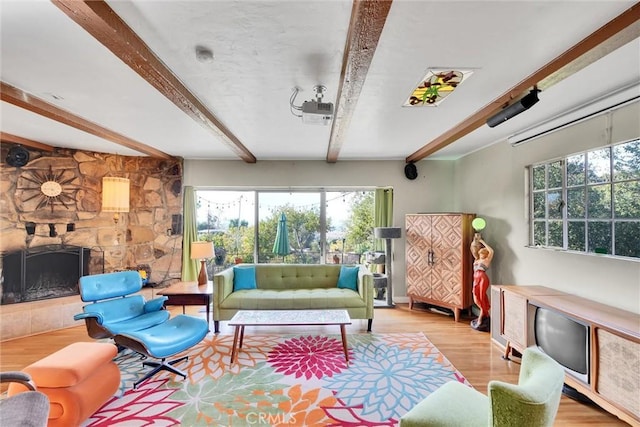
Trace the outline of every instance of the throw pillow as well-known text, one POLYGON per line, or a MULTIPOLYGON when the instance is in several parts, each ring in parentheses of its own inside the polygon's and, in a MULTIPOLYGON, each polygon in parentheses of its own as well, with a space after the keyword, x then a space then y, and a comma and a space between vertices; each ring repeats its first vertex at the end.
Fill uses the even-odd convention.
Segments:
POLYGON ((345 266, 341 266, 340 272, 337 285, 338 288, 350 289, 357 292, 357 282, 359 267, 356 266, 352 267, 345 266))
POLYGON ((233 291, 253 289, 256 289, 257 287, 255 275, 255 266, 248 266, 244 267, 234 267, 233 291))

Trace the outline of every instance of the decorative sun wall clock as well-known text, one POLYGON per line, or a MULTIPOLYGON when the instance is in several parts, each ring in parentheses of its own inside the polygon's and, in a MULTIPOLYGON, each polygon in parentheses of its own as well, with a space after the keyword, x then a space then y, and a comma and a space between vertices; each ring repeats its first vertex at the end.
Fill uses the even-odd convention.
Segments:
POLYGON ((455 91, 458 86, 470 76, 474 72, 470 70, 439 69, 429 69, 420 82, 408 97, 403 106, 436 106, 444 100, 449 95, 455 91))
POLYGON ((72 188, 64 188, 75 179, 75 176, 64 178, 65 170, 61 170, 54 173, 50 165, 48 171, 26 171, 22 174, 21 178, 34 185, 29 187, 20 188, 24 194, 22 202, 28 202, 37 198, 38 202, 35 210, 38 210, 49 205, 52 213, 56 204, 61 205, 68 209, 70 203, 74 203, 75 199, 70 194, 72 188))

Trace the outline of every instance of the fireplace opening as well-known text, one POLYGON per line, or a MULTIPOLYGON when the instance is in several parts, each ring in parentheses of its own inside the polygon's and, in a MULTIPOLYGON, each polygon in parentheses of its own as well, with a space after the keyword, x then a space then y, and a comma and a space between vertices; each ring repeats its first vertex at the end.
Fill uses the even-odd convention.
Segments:
POLYGON ((75 246, 61 245, 47 245, 34 248, 2 254, 2 271, 1 304, 10 304, 69 296, 79 294, 78 281, 80 277, 89 274, 90 249, 75 246))

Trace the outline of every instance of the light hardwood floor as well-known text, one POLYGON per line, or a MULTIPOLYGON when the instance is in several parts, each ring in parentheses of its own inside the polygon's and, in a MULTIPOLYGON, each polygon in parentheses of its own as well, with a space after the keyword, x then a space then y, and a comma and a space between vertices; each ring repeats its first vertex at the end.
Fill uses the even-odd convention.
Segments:
MULTIPOLYGON (((451 317, 421 309, 409 310, 407 305, 399 304, 393 309, 376 308, 373 331, 378 333, 411 332, 423 332, 429 339, 469 381, 477 389, 485 393, 488 381, 494 379, 516 383, 519 371, 519 359, 505 361, 501 357, 504 350, 491 341, 489 334, 475 331, 469 327, 469 319, 463 318, 458 324, 451 317)), ((0 367, 1 371, 18 370, 39 359, 73 342, 80 341, 93 341, 87 336, 84 325, 44 334, 11 340, 0 343, 0 367)), ((576 402, 563 395, 555 425, 560 426, 627 426, 625 422, 597 407, 576 402)), ((291 333, 292 329, 260 327, 254 329, 247 327, 246 334, 291 333)), ((348 327, 348 333, 364 333, 366 329, 366 321, 354 320, 352 325, 348 327)), ((187 314, 205 317, 204 310, 197 307, 187 307, 187 314)), ((221 334, 233 334, 232 329, 223 321, 221 325, 221 334)), ((172 307, 171 310, 174 315, 182 312, 182 308, 172 307)), ((318 328, 318 332, 324 332, 323 328, 318 328)), ((337 333, 332 329, 327 333, 337 333)))

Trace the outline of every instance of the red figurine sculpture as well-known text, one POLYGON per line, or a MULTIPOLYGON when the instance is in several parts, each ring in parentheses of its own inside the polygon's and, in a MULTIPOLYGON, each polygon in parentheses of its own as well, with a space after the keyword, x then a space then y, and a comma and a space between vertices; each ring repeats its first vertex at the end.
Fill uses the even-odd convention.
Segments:
POLYGON ((486 271, 490 265, 495 251, 482 239, 479 233, 475 233, 474 240, 471 245, 471 250, 474 257, 473 270, 473 298, 475 303, 480 309, 480 314, 478 318, 471 321, 471 327, 476 330, 485 332, 490 330, 490 302, 487 293, 490 283, 489 277, 487 276, 486 271), (478 249, 479 244, 483 245, 478 249))

